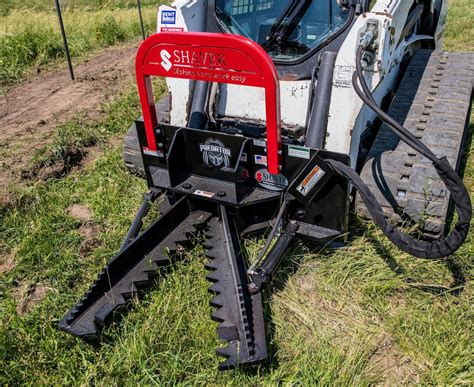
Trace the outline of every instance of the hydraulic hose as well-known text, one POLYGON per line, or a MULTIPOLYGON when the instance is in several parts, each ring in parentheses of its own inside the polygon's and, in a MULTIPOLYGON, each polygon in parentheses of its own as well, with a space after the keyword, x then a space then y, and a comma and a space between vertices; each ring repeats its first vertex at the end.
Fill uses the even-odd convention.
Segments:
POLYGON ((361 44, 357 50, 356 63, 356 70, 353 75, 353 82, 354 88, 359 97, 390 127, 399 138, 421 154, 430 159, 433 163, 438 160, 431 150, 418 139, 414 135, 386 113, 380 108, 374 99, 366 82, 363 74, 362 61, 362 57, 364 52, 364 48, 361 44), (358 84, 358 79, 359 79, 362 87, 362 91, 358 84))
POLYGON ((285 214, 287 208, 290 201, 294 199, 292 196, 287 193, 284 197, 275 221, 275 222, 268 235, 264 245, 253 265, 248 269, 248 273, 251 274, 259 267, 273 240, 276 234, 285 214))
POLYGON ((333 160, 327 160, 335 172, 347 178, 354 186, 361 196, 373 220, 388 238, 400 249, 416 257, 430 259, 437 259, 445 257, 455 252, 463 243, 468 235, 472 213, 472 207, 469 193, 462 180, 453 169, 445 157, 439 158, 417 138, 410 132, 381 109, 373 97, 363 75, 362 56, 365 48, 361 45, 357 50, 356 69, 353 75, 353 84, 357 94, 399 138, 431 161, 438 175, 443 181, 450 192, 458 215, 458 222, 451 232, 446 237, 431 241, 418 240, 402 232, 388 222, 379 203, 368 187, 362 180, 355 170, 340 162, 333 160), (358 86, 359 81, 362 89, 358 86))

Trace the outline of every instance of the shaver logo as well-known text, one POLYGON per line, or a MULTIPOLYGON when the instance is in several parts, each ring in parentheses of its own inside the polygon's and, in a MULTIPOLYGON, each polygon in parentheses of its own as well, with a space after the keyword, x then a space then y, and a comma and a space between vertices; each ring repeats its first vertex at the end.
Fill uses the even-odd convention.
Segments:
POLYGON ((162 51, 161 49, 160 55, 162 60, 161 65, 166 71, 169 71, 172 67, 173 66, 170 60, 171 56, 171 55, 167 50, 163 49, 162 51))
POLYGON ((255 179, 260 186, 269 190, 274 191, 281 191, 285 189, 288 185, 288 181, 286 177, 281 174, 277 175, 270 174, 266 169, 259 169, 255 174, 255 179))

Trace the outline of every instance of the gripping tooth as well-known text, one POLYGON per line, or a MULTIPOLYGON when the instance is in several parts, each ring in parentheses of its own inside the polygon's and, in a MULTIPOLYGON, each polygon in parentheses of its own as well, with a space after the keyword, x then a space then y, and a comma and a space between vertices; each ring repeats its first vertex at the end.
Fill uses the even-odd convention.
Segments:
POLYGON ((217 282, 215 283, 214 283, 208 287, 208 292, 210 292, 212 294, 218 294, 222 292, 221 285, 217 282))
POLYGON ((221 307, 215 310, 211 313, 211 317, 214 321, 219 322, 225 322, 226 320, 227 314, 226 307, 221 307))
POLYGON ((253 298, 247 290, 248 279, 246 275, 246 267, 240 250, 240 246, 236 240, 237 231, 233 220, 227 217, 226 209, 220 209, 221 219, 213 218, 209 223, 208 233, 211 237, 205 242, 208 249, 206 256, 210 258, 206 266, 210 271, 206 278, 213 283, 207 289, 215 295, 209 303, 216 308, 211 314, 211 319, 219 323, 217 330, 219 338, 228 343, 227 347, 217 349, 217 354, 227 359, 218 367, 222 370, 233 368, 237 366, 252 364, 260 362, 266 358, 266 345, 260 294, 253 298))
POLYGON ((136 288, 140 289, 149 284, 150 280, 148 273, 149 272, 142 272, 142 273, 133 279, 133 284, 134 284, 136 288))
POLYGON ((168 212, 164 214, 146 230, 138 236, 134 242, 118 253, 98 276, 96 281, 89 290, 60 322, 59 327, 65 331, 88 340, 94 339, 99 329, 106 325, 116 311, 125 309, 123 307, 129 299, 139 294, 139 291, 151 284, 151 276, 154 271, 171 263, 170 256, 167 251, 174 249, 177 244, 188 243, 187 236, 196 231, 195 224, 202 225, 214 216, 210 212, 198 210, 190 212, 189 205, 185 198, 181 198, 168 212), (167 236, 166 230, 171 230, 167 236))
POLYGON ((220 270, 215 270, 207 275, 206 278, 207 279, 212 282, 218 282, 222 277, 222 272, 221 274, 220 270))
POLYGON ((222 348, 218 348, 216 351, 217 355, 225 358, 226 360, 219 365, 219 370, 227 370, 235 368, 238 363, 238 359, 237 355, 238 351, 238 343, 236 342, 232 342, 226 347, 222 348))
POLYGON ((218 267, 219 267, 217 263, 214 259, 210 259, 205 265, 205 268, 210 271, 218 269, 218 267))
POLYGON ((226 341, 230 341, 239 340, 239 335, 237 327, 232 325, 228 326, 222 324, 217 328, 219 338, 226 341))
POLYGON ((208 250, 207 251, 206 256, 210 258, 210 259, 214 259, 216 258, 222 253, 219 248, 213 246, 208 250))
POLYGON ((227 359, 232 357, 235 355, 236 343, 231 343, 226 347, 218 348, 216 351, 217 354, 222 357, 227 358, 227 359))
POLYGON ((219 294, 212 298, 210 302, 211 306, 218 308, 222 307, 225 303, 225 297, 219 294))
POLYGON ((152 273, 156 272, 159 268, 160 267, 156 261, 150 259, 147 264, 145 269, 144 273, 149 274, 147 273, 152 273))
POLYGON ((112 316, 111 316, 113 312, 121 306, 125 304, 125 299, 122 298, 121 303, 115 302, 108 302, 102 305, 96 312, 94 318, 95 323, 102 327, 105 326, 108 321, 112 316))
POLYGON ((128 298, 132 297, 138 293, 138 290, 134 282, 130 282, 128 283, 124 283, 120 285, 122 285, 118 290, 121 294, 128 298))

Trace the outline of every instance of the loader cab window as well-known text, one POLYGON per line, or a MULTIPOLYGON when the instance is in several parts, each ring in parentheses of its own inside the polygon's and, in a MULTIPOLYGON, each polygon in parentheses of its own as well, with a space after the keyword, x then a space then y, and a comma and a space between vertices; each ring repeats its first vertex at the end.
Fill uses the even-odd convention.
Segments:
POLYGON ((351 13, 342 4, 346 4, 340 0, 315 0, 309 1, 297 0, 216 0, 216 15, 222 29, 226 32, 245 36, 259 43, 275 61, 291 62, 299 59, 307 53, 326 42, 346 24, 351 13), (291 27, 287 28, 291 22, 291 27))

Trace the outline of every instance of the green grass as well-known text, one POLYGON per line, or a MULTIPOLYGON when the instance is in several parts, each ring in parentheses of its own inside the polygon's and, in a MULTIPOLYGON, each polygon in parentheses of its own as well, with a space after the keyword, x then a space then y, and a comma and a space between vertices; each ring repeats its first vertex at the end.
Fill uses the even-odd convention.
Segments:
POLYGON ((474 17, 474 9, 470 0, 450 0, 449 5, 450 5, 448 18, 448 22, 446 27, 445 44, 447 50, 466 51, 474 51, 474 45, 473 25, 474 17))
MULTIPOLYGON (((217 372, 218 360, 213 351, 219 344, 215 332, 216 325, 210 322, 204 252, 200 245, 186 252, 167 276, 158 280, 153 290, 135 305, 122 322, 107 329, 107 338, 101 348, 94 348, 56 330, 55 323, 88 287, 105 263, 118 249, 146 188, 143 181, 128 174, 123 167, 120 145, 107 145, 107 140, 124 130, 139 112, 134 90, 130 88, 105 109, 105 116, 98 122, 80 126, 80 117, 58 128, 52 148, 39 151, 35 162, 45 164, 61 159, 71 146, 87 151, 88 141, 104 144, 104 154, 80 171, 59 179, 52 179, 18 190, 15 204, 0 210, 0 254, 13 254, 17 267, 0 277, 0 384, 96 384, 100 385, 181 383, 196 384, 272 384, 287 383, 333 385, 405 384, 472 385, 474 381, 472 365, 474 334, 472 325, 473 317, 474 240, 472 231, 466 244, 449 260, 431 262, 413 258, 399 251, 370 223, 354 219, 348 244, 340 249, 327 248, 317 252, 314 245, 297 243, 275 281, 274 291, 265 293, 265 310, 271 357, 269 364, 249 371, 217 372), (97 239, 94 249, 83 249, 87 242, 80 223, 67 215, 66 210, 71 204, 83 204, 91 209, 97 239), (33 289, 40 286, 52 289, 41 302, 25 315, 18 315, 14 292, 25 285, 33 289)), ((470 192, 474 192, 474 147, 472 143, 464 177, 470 192)), ((262 241, 249 239, 246 244, 249 255, 254 256, 262 241)), ((456 44, 450 23, 446 43, 450 49, 456 44)), ((453 5, 451 15, 467 14, 469 6, 465 1, 465 14, 453 5)), ((451 3, 462 8, 462 1, 451 3)))
MULTIPOLYGON (((185 254, 184 260, 141 301, 137 303, 122 323, 108 329, 109 340, 98 350, 55 330, 54 324, 87 288, 106 261, 117 249, 145 188, 144 182, 129 175, 122 166, 120 146, 108 149, 103 156, 80 173, 40 183, 19 195, 16 205, 2 213, 0 231, 4 242, 3 249, 14 254, 18 267, 2 277, 1 291, 3 295, 0 345, 2 364, 1 383, 25 382, 47 384, 79 383, 122 384, 161 382, 215 383, 316 382, 323 384, 370 384, 384 379, 380 357, 395 363, 393 374, 406 381, 418 381, 428 384, 469 384, 473 377, 469 362, 472 355, 472 304, 474 293, 472 286, 472 238, 450 261, 432 262, 417 260, 399 252, 369 223, 362 223, 353 228, 347 247, 314 253, 310 245, 299 244, 293 251, 283 272, 290 277, 275 294, 266 294, 266 310, 273 362, 251 372, 217 372, 215 324, 210 323, 203 250, 199 246, 185 254), (65 213, 72 203, 86 204, 92 211, 95 224, 99 230, 99 246, 85 255, 80 253, 84 240, 80 232, 80 224, 65 213), (55 289, 30 312, 20 317, 16 312, 17 303, 12 297, 12 291, 24 284, 55 289), (467 279, 466 287, 458 295, 448 291, 455 281, 449 268, 458 267, 467 279), (441 292, 435 295, 427 290, 436 285, 441 292)), ((474 186, 472 157, 465 177, 470 187, 474 186)), ((123 125, 129 119, 129 112, 117 112, 123 125)))
MULTIPOLYGON (((125 9, 136 8, 137 2, 133 0, 58 0, 62 8, 67 10, 77 8, 89 10, 99 10, 106 7, 112 7, 118 9, 125 9)), ((54 0, 50 1, 40 0, 30 0, 26 2, 23 0, 2 0, 0 7, 0 15, 7 16, 10 12, 21 9, 32 11, 52 11, 55 9, 54 0)), ((141 0, 142 6, 156 6, 159 2, 156 0, 141 0)))
MULTIPOLYGON (((0 19, 0 86, 5 86, 17 81, 34 70, 38 72, 43 70, 59 59, 63 60, 65 55, 56 15, 53 8, 44 6, 45 2, 38 2, 42 7, 8 9, 0 19)), ((94 50, 130 40, 141 36, 137 7, 132 7, 133 2, 104 1, 100 7, 97 2, 83 0, 68 2, 64 10, 63 16, 70 49, 72 57, 80 57, 94 50)), ((147 33, 155 32, 156 28, 156 12, 160 1, 144 2, 143 11, 144 24, 147 33)))

